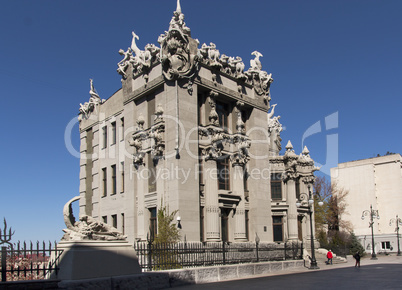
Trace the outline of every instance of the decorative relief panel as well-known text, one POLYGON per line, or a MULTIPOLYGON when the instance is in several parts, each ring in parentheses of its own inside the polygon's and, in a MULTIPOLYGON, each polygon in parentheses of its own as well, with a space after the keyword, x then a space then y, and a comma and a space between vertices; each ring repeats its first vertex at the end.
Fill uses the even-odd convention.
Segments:
POLYGON ((163 118, 163 108, 159 104, 155 113, 155 121, 156 123, 149 128, 144 131, 144 125, 145 121, 143 116, 144 115, 140 114, 137 120, 138 127, 137 131, 133 133, 132 138, 129 142, 130 145, 134 147, 136 151, 133 155, 133 159, 134 165, 139 166, 144 164, 144 159, 146 154, 152 154, 153 159, 156 160, 162 159, 164 155, 165 147, 164 135, 165 129, 165 122, 163 118))

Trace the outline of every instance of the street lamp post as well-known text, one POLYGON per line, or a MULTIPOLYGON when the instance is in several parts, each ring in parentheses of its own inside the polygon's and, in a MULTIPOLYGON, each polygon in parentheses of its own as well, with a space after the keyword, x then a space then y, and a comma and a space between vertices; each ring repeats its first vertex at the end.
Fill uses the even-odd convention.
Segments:
POLYGON ((374 221, 375 218, 380 219, 379 215, 378 210, 374 210, 372 209, 372 205, 370 205, 370 211, 368 210, 364 210, 362 213, 362 220, 364 220, 366 216, 370 216, 370 220, 369 227, 371 227, 372 241, 372 260, 376 260, 377 259, 375 251, 374 236, 373 227, 374 223, 373 219, 374 221))
POLYGON ((396 227, 395 231, 397 232, 397 243, 398 249, 397 256, 401 256, 400 246, 399 239, 399 225, 402 225, 402 221, 399 217, 398 219, 398 215, 396 215, 396 219, 394 219, 392 218, 389 223, 390 227, 395 221, 396 227))
MULTIPOLYGON (((314 203, 313 195, 312 194, 311 189, 311 185, 308 185, 308 189, 309 193, 300 193, 300 200, 306 200, 307 198, 308 204, 308 213, 310 218, 310 222, 311 242, 311 251, 312 255, 309 269, 319 269, 315 256, 314 242, 313 223, 312 216, 313 212, 312 207, 314 203)), ((301 206, 301 202, 297 200, 296 204, 297 208, 301 206)), ((320 205, 324 204, 321 202, 319 202, 319 206, 320 205)))

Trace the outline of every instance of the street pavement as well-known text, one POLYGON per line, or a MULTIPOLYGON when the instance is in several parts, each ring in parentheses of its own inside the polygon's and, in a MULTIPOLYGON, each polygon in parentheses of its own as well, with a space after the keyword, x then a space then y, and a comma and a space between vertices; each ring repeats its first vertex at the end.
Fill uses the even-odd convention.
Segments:
POLYGON ((360 268, 354 267, 355 263, 353 258, 342 264, 326 265, 323 263, 319 263, 320 270, 312 270, 305 268, 294 269, 261 276, 255 276, 244 279, 239 279, 221 282, 177 287, 178 290, 187 289, 193 290, 200 289, 248 289, 246 290, 258 289, 326 289, 402 289, 402 256, 391 255, 389 256, 377 256, 379 260, 371 260, 370 256, 362 259, 360 268))

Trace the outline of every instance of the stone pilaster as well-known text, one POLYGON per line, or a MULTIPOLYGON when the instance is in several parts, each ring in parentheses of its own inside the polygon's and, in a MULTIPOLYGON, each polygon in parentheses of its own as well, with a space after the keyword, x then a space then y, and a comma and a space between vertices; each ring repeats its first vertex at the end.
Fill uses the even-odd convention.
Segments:
POLYGON ((205 233, 206 241, 220 241, 220 223, 219 212, 220 214, 218 195, 217 170, 216 160, 210 159, 205 161, 204 165, 205 179, 205 233))
POLYGON ((235 226, 234 237, 235 241, 247 241, 246 233, 245 212, 244 182, 244 176, 243 167, 239 164, 234 164, 233 168, 234 173, 233 180, 233 194, 241 197, 240 201, 236 208, 234 217, 235 221, 235 226))
POLYGON ((137 183, 136 193, 137 215, 137 237, 143 240, 146 239, 147 231, 146 233, 145 224, 145 212, 144 195, 148 190, 148 182, 147 178, 148 176, 147 167, 144 165, 139 165, 137 169, 136 183, 137 183))

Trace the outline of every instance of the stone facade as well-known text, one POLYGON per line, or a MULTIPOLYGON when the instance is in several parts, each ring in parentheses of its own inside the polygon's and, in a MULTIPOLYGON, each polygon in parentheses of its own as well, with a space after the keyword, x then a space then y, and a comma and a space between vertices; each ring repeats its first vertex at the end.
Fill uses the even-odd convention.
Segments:
POLYGON ((139 38, 134 32, 130 49, 118 52, 124 57, 118 64, 118 72, 122 78, 122 88, 105 101, 100 99, 91 80, 90 101, 81 106, 80 113, 81 158, 80 163, 80 215, 88 215, 114 226, 128 236, 129 241, 145 240, 156 231, 156 214, 161 205, 167 205, 170 211, 177 210, 181 220, 181 236, 189 241, 220 241, 243 242, 258 239, 264 242, 274 242, 295 241, 306 238, 309 234, 307 217, 307 207, 296 208, 296 195, 307 191, 307 185, 313 183, 315 167, 307 148, 298 157, 289 142, 284 155, 280 156, 281 145, 279 116, 274 116, 274 104, 270 112, 270 86, 273 81, 272 75, 262 70, 261 54, 255 50, 247 72, 241 57, 231 57, 221 54, 214 43, 200 45, 184 22, 179 0, 167 32, 158 37, 159 47, 149 43, 142 51, 137 45, 139 38), (271 186, 276 190, 275 198, 271 197, 271 186))
POLYGON ((402 160, 401 155, 397 154, 349 162, 341 163, 335 168, 331 168, 331 180, 336 182, 341 187, 349 191, 345 201, 347 205, 346 214, 341 217, 343 220, 348 221, 352 224, 354 232, 367 252, 371 252, 372 247, 371 236, 371 229, 369 228, 370 216, 366 216, 364 220, 361 219, 363 211, 370 210, 370 206, 379 213, 380 219, 374 219, 374 225, 375 249, 376 253, 381 252, 397 251, 396 225, 395 221, 398 214, 400 219, 402 215, 401 207, 402 203, 402 160))

